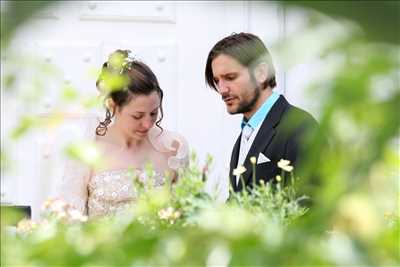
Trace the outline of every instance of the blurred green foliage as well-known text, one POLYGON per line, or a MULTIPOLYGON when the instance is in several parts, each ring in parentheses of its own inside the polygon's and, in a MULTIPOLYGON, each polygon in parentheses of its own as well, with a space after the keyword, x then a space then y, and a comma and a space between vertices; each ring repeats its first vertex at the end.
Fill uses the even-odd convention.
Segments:
MULTIPOLYGON (((56 2, 57 1, 2 1, 1 6, 1 45, 2 49, 7 47, 12 38, 19 26, 20 26, 24 23, 30 19, 40 11, 47 7, 56 2)), ((6 51, 2 51, 2 53, 6 51)))
POLYGON ((192 155, 192 163, 180 172, 181 177, 176 184, 167 183, 162 187, 146 187, 130 209, 120 212, 115 216, 93 219, 84 224, 71 220, 74 214, 67 209, 60 208, 60 204, 53 200, 47 202, 42 221, 36 224, 28 221, 21 221, 15 235, 4 235, 7 239, 2 247, 2 265, 34 265, 51 266, 55 264, 102 265, 123 266, 144 264, 149 265, 203 265, 207 263, 214 265, 228 260, 233 264, 253 264, 265 262, 283 244, 286 226, 304 212, 298 213, 299 207, 295 195, 287 194, 291 188, 281 188, 280 183, 263 185, 255 188, 252 196, 247 193, 235 196, 235 200, 226 205, 217 203, 205 192, 202 172, 195 161, 196 157, 192 155), (251 198, 259 203, 250 203, 242 198, 251 198), (17 257, 11 257, 17 251, 21 254, 17 257))
POLYGON ((400 24, 400 3, 397 1, 368 1, 364 0, 358 1, 289 1, 280 2, 285 6, 306 8, 318 11, 329 16, 341 19, 345 19, 356 22, 364 31, 369 41, 376 42, 382 42, 396 44, 400 44, 400 36, 399 32, 400 24))
POLYGON ((166 266, 189 265, 273 265, 279 266, 304 264, 308 265, 353 264, 361 265, 392 264, 396 263, 396 255, 394 234, 398 231, 399 221, 395 216, 378 227, 370 226, 375 217, 364 217, 371 213, 362 196, 349 196, 343 207, 348 210, 339 212, 337 227, 345 228, 330 229, 320 233, 304 229, 313 225, 303 225, 305 217, 297 217, 305 212, 298 213, 298 199, 293 186, 281 188, 280 183, 263 185, 255 188, 252 196, 245 192, 236 196, 227 204, 218 204, 203 191, 202 173, 197 162, 192 161, 190 166, 181 172, 182 177, 175 185, 167 184, 162 187, 151 187, 141 193, 135 203, 128 209, 115 216, 93 219, 85 223, 70 220, 69 213, 58 204, 51 208, 51 201, 40 223, 21 222, 15 235, 2 234, 1 261, 3 266, 29 265, 52 266, 56 264, 87 266, 105 265, 113 266, 160 265, 166 266), (391 250, 377 251, 371 249, 378 244, 391 250), (341 231, 352 226, 351 232, 356 236, 348 236, 341 231), (354 217, 352 213, 360 212, 363 217, 354 217), (243 198, 252 198, 252 204, 243 198), (344 257, 342 249, 348 249, 344 257))

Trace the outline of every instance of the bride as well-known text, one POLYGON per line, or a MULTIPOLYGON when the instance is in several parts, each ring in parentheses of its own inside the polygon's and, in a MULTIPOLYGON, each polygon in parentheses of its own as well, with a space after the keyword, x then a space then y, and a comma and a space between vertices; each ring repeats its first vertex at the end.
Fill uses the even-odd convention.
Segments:
POLYGON ((105 96, 106 118, 92 129, 95 143, 97 146, 104 164, 99 168, 94 169, 86 168, 79 163, 70 161, 67 166, 67 171, 64 176, 61 185, 60 196, 63 200, 90 217, 95 217, 109 215, 121 210, 135 200, 137 191, 133 182, 133 176, 137 177, 140 182, 151 183, 155 186, 159 186, 165 183, 166 176, 176 182, 178 169, 185 166, 188 162, 188 146, 186 140, 181 136, 163 129, 160 125, 163 115, 162 103, 163 94, 156 77, 149 67, 144 63, 129 57, 130 50, 117 50, 109 56, 108 61, 103 64, 101 73, 96 83, 97 88, 105 96), (147 177, 144 167, 149 163, 153 166, 154 173, 153 177, 147 177))

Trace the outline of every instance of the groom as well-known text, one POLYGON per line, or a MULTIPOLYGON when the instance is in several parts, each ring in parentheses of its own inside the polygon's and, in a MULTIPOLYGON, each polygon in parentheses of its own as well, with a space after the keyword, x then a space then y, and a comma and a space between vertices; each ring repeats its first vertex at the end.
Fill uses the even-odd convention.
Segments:
POLYGON ((261 180, 268 182, 275 178, 282 171, 276 164, 282 159, 289 160, 291 165, 297 168, 299 164, 305 157, 306 137, 319 126, 310 114, 288 103, 284 96, 272 91, 276 86, 275 71, 270 54, 260 38, 250 33, 240 33, 231 35, 217 42, 208 55, 205 72, 206 83, 218 92, 225 103, 227 110, 230 114, 243 114, 241 126, 241 132, 233 148, 230 164, 230 180, 232 188, 236 192, 243 190, 243 186, 251 188, 253 183, 253 163, 255 166, 257 183, 261 180), (241 174, 234 173, 235 169, 243 165, 247 171, 241 174))

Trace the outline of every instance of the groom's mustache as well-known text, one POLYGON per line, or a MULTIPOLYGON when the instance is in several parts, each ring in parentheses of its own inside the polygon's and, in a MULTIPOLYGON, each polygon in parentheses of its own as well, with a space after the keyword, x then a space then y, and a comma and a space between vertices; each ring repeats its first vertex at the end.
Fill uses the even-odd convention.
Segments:
POLYGON ((228 94, 225 94, 221 96, 222 100, 224 101, 234 98, 234 97, 228 94))

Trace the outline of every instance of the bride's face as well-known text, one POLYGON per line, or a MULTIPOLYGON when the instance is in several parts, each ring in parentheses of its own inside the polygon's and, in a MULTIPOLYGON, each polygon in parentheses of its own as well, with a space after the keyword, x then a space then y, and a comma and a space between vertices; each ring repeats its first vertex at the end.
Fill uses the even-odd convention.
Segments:
POLYGON ((115 115, 115 126, 119 128, 126 136, 132 138, 136 140, 141 140, 145 138, 150 130, 158 119, 158 115, 160 104, 160 98, 157 92, 154 92, 149 95, 137 95, 132 98, 130 102, 122 107, 117 107, 115 115))

